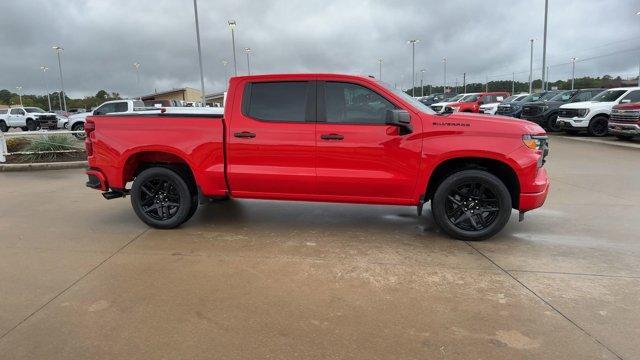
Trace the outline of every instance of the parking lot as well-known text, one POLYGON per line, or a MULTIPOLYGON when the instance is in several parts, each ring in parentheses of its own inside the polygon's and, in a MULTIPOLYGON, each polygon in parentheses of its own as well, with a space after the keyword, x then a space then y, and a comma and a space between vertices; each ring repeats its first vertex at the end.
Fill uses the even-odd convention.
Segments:
POLYGON ((563 359, 640 358, 640 248, 637 227, 640 222, 640 199, 637 143, 625 147, 554 135, 548 165, 553 188, 545 206, 526 215, 524 223, 518 223, 515 211, 505 231, 485 242, 456 242, 436 231, 429 212, 417 218, 415 208, 235 200, 200 207, 193 220, 175 231, 150 230, 135 217, 128 200, 104 201, 97 192, 84 187, 85 178, 81 170, 1 173, 0 230, 0 354, 2 359, 127 359, 176 358, 383 359, 509 359, 518 358, 563 359))

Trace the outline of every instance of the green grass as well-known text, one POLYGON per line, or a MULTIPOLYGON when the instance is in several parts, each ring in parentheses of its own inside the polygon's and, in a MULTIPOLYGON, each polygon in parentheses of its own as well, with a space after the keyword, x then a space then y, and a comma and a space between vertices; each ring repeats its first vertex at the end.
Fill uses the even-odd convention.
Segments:
POLYGON ((74 139, 68 136, 62 135, 47 135, 33 140, 28 144, 22 147, 20 151, 29 152, 35 152, 32 154, 21 155, 25 162, 51 162, 63 157, 67 157, 70 153, 55 153, 50 151, 71 150, 75 150, 82 151, 83 149, 78 146, 78 142, 74 139))

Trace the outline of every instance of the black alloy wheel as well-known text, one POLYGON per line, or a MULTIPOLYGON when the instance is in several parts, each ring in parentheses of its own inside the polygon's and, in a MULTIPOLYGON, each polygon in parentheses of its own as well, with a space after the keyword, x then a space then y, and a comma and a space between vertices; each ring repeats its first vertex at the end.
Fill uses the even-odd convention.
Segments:
POLYGON ((7 125, 4 121, 0 121, 0 131, 3 132, 8 132, 9 129, 7 125))
POLYGON ((558 114, 553 114, 548 117, 548 118, 546 126, 547 130, 551 132, 557 132, 561 131, 561 128, 557 123, 558 114))
MULTIPOLYGON (((74 124, 71 129, 73 131, 84 131, 84 124, 83 122, 79 122, 79 123, 74 124)), ((86 134, 82 133, 77 133, 79 134, 73 134, 76 138, 80 140, 84 140, 86 138, 86 134)))
POLYGON ((590 122, 588 127, 588 131, 589 135, 597 137, 602 137, 607 135, 608 131, 608 119, 603 116, 595 116, 590 122))
POLYGON ((502 181, 494 175, 486 171, 480 170, 464 170, 449 175, 437 188, 432 201, 432 212, 435 220, 442 230, 452 237, 463 240, 483 240, 496 234, 505 226, 510 217, 512 206, 510 193, 502 181))
POLYGON ((177 227, 189 219, 193 214, 198 204, 194 201, 194 195, 190 190, 184 178, 169 168, 161 167, 154 167, 145 170, 138 175, 135 179, 131 191, 131 199, 134 210, 141 220, 152 227, 166 229, 177 227))

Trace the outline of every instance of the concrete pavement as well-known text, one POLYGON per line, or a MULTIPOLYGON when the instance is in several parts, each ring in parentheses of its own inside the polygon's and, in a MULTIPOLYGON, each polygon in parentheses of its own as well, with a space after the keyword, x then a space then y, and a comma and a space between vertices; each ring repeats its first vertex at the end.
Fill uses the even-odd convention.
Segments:
POLYGON ((96 191, 85 188, 81 170, 0 173, 0 359, 147 359, 151 358, 230 359, 256 358, 307 359, 514 359, 593 359, 640 358, 640 301, 640 248, 636 228, 640 222, 639 150, 553 137, 548 167, 552 180, 552 192, 544 208, 528 213, 524 223, 518 223, 516 213, 502 234, 488 241, 468 243, 449 239, 435 229, 429 213, 417 218, 415 208, 261 201, 230 201, 201 207, 192 220, 180 229, 165 231, 149 229, 136 219, 127 200, 104 201, 96 191))

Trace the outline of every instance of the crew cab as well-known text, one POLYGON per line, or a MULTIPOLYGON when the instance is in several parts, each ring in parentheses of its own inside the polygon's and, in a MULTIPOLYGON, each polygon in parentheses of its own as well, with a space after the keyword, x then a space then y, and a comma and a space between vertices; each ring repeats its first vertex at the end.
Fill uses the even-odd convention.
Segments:
POLYGON ((102 191, 105 198, 110 199, 130 195, 134 211, 143 222, 155 228, 173 228, 187 221, 195 212, 200 198, 243 198, 416 206, 420 215, 424 203, 430 201, 434 220, 445 233, 460 239, 474 240, 485 239, 499 232, 508 221, 513 208, 523 213, 543 205, 550 185, 544 165, 548 149, 545 131, 534 123, 476 114, 454 114, 440 115, 405 93, 370 77, 332 74, 296 74, 231 77, 224 115, 159 112, 152 114, 116 114, 88 117, 85 127, 89 169, 87 186, 102 191))
POLYGON ((469 112, 480 113, 480 106, 484 104, 498 103, 502 101, 510 95, 506 92, 484 92, 466 96, 461 99, 457 102, 452 104, 449 104, 444 112, 469 112))
POLYGON ((51 129, 57 128, 57 119, 56 114, 48 112, 42 109, 35 107, 15 107, 7 109, 7 113, 2 115, 0 119, 0 130, 4 132, 8 131, 9 128, 20 128, 24 131, 33 131, 43 127, 51 129))
POLYGON ((107 101, 96 108, 91 112, 80 113, 69 116, 65 126, 68 130, 77 131, 82 131, 84 128, 84 124, 88 115, 103 115, 115 113, 134 113, 135 111, 147 109, 144 102, 140 100, 114 100, 112 101, 107 101))
POLYGON ((523 111, 523 107, 532 102, 538 101, 542 101, 555 96, 556 92, 541 92, 537 93, 531 94, 523 98, 519 98, 510 102, 506 102, 498 106, 496 113, 498 115, 520 118, 523 111))
POLYGON ((540 125, 548 131, 556 132, 562 130, 556 123, 560 106, 568 103, 583 102, 589 100, 605 90, 605 89, 595 89, 566 90, 558 92, 556 95, 546 100, 528 103, 526 106, 527 111, 523 112, 521 118, 530 121, 534 122, 540 125))
POLYGON ((613 106, 608 125, 608 129, 609 133, 623 140, 630 140, 636 137, 640 136, 640 102, 635 102, 633 103, 626 103, 613 106))
POLYGON ((576 134, 582 131, 586 131, 589 135, 599 137, 607 135, 608 131, 608 122, 613 106, 620 104, 631 103, 640 101, 640 87, 629 87, 627 88, 618 88, 610 89, 600 93, 589 101, 573 103, 562 105, 559 109, 557 123, 560 128, 566 132, 572 134, 576 134))

